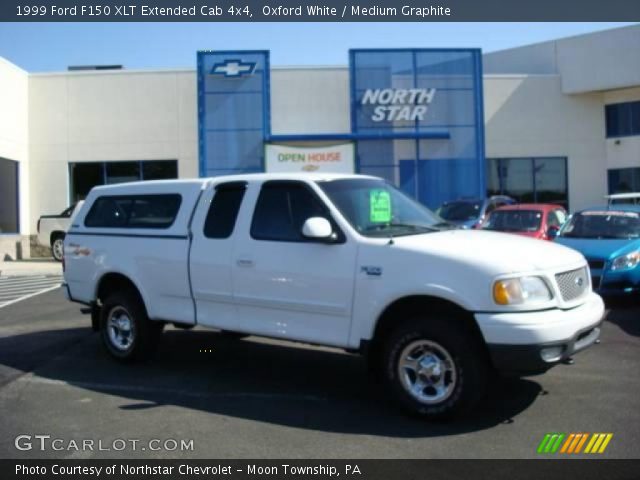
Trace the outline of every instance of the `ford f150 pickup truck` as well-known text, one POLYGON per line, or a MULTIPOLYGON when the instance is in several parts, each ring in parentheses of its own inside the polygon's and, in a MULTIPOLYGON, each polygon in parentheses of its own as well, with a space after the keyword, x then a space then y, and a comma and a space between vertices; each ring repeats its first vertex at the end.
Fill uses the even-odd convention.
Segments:
POLYGON ((501 233, 452 229, 451 225, 380 178, 354 175, 299 174, 256 174, 193 180, 154 181, 93 188, 65 238, 65 288, 68 299, 91 306, 93 328, 99 330, 106 350, 117 359, 128 362, 151 354, 166 323, 189 328, 196 325, 234 332, 337 347, 364 354, 392 397, 404 408, 427 418, 449 418, 467 411, 481 398, 491 372, 541 373, 596 342, 604 309, 602 299, 592 291, 588 266, 582 254, 562 246, 501 233))

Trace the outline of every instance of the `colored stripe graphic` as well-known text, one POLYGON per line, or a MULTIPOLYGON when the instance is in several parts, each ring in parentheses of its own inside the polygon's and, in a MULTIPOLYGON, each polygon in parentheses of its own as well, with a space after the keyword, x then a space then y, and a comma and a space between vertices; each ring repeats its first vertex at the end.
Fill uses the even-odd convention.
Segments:
POLYGON ((596 453, 600 454, 604 452, 610 441, 613 435, 614 434, 608 433, 599 433, 593 435, 586 448, 585 453, 595 454, 596 453))
POLYGON ((556 453, 567 454, 577 454, 581 453, 594 454, 603 454, 614 435, 611 433, 596 433, 592 434, 586 433, 573 433, 567 434, 554 432, 545 434, 537 449, 537 453, 546 454, 552 454, 556 453))
POLYGON ((560 433, 547 433, 539 445, 537 451, 539 453, 556 453, 562 442, 566 434, 560 433))

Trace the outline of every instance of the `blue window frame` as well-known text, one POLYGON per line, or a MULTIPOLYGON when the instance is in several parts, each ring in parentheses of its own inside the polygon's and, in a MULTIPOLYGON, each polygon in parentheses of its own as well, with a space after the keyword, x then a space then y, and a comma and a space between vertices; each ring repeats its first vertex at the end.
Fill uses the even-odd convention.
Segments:
POLYGON ((383 177, 430 208, 437 208, 442 202, 464 196, 482 196, 485 190, 484 116, 483 112, 481 51, 476 49, 350 49, 351 126, 356 145, 356 168, 358 172, 383 177), (423 103, 423 114, 396 118, 392 115, 390 103, 382 98, 384 92, 400 92, 397 103, 403 108, 423 103), (409 90, 424 92, 428 102, 422 102, 418 96, 401 95, 409 90), (388 115, 379 115, 379 109, 388 115))
POLYGON ((612 138, 637 135, 640 135, 640 101, 628 102, 605 105, 606 133, 607 138, 612 138))

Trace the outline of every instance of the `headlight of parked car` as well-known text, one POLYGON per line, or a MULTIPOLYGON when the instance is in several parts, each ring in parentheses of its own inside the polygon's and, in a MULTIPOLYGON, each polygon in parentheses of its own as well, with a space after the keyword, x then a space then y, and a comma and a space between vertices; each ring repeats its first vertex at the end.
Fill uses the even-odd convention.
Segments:
POLYGON ((494 283, 493 291, 494 301, 500 305, 514 305, 544 303, 552 299, 553 296, 545 281, 540 277, 530 276, 515 278, 499 280, 494 283))
POLYGON ((623 270, 635 268, 640 262, 640 251, 636 251, 623 255, 619 256, 613 259, 610 269, 613 270, 623 270))

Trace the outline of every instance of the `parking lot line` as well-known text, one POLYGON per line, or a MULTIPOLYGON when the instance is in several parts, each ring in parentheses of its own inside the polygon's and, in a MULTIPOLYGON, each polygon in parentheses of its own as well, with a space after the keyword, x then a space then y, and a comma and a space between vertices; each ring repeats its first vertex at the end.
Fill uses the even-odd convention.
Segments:
POLYGON ((2 308, 50 291, 59 288, 62 282, 62 276, 58 275, 54 276, 15 277, 6 277, 0 278, 0 308, 2 308))

